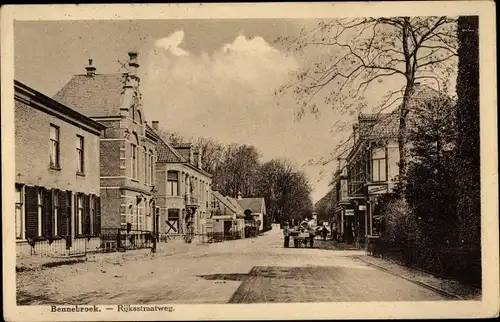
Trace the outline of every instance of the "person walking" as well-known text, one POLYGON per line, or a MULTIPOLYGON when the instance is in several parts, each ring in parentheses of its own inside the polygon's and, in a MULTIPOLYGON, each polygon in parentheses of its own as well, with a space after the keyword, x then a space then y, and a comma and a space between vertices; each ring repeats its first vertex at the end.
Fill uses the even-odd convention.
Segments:
POLYGON ((290 232, 290 230, 288 222, 285 222, 283 230, 284 240, 284 248, 289 248, 290 232))
POLYGON ((322 231, 322 235, 323 241, 326 241, 328 231, 326 227, 324 226, 323 225, 322 231))

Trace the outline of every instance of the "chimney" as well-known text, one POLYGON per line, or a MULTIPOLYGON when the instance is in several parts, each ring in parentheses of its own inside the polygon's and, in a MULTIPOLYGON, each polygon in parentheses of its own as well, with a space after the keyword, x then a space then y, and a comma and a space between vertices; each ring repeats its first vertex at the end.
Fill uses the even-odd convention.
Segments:
POLYGON ((96 67, 92 65, 93 61, 92 59, 88 59, 89 65, 85 67, 86 71, 86 76, 89 77, 94 77, 95 75, 96 67))
POLYGON ((129 64, 128 62, 129 68, 129 75, 135 77, 137 77, 137 70, 139 66, 137 59, 138 55, 139 54, 135 51, 131 51, 128 53, 129 57, 129 64))
POLYGON ((240 200, 244 199, 242 198, 242 194, 243 193, 239 192, 238 193, 237 199, 240 200))
POLYGON ((193 154, 193 164, 197 167, 199 168, 199 153, 198 151, 194 151, 193 154))
POLYGON ((152 121, 152 126, 153 130, 158 131, 159 129, 159 121, 152 121))

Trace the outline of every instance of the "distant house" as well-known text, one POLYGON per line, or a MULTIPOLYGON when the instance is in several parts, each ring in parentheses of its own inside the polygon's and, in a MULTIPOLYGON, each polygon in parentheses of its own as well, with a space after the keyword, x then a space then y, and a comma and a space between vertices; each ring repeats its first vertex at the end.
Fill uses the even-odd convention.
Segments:
POLYGON ((99 177, 99 137, 105 126, 17 81, 14 81, 15 122, 15 220, 16 254, 67 255, 93 247, 98 249, 101 223, 101 195, 99 177))
POLYGON ((264 198, 259 197, 255 198, 243 198, 240 192, 237 201, 244 210, 244 214, 250 212, 256 221, 260 221, 259 228, 258 228, 261 233, 264 229, 264 217, 267 216, 265 202, 264 198))
POLYGON ((127 72, 112 74, 98 74, 90 59, 85 74, 76 75, 53 97, 58 101, 73 107, 81 113, 103 124, 107 127, 100 137, 100 166, 96 173, 100 170, 101 220, 102 229, 114 231, 129 231, 133 234, 143 235, 154 230, 155 206, 154 194, 155 184, 155 168, 157 136, 147 125, 145 111, 142 105, 142 96, 140 90, 140 79, 137 73, 138 65, 136 52, 130 52, 127 72))
POLYGON ((244 224, 245 226, 244 217, 245 219, 244 211, 236 200, 230 197, 223 196, 218 191, 212 191, 212 214, 207 225, 211 228, 207 232, 230 234, 232 231, 241 233, 241 238, 244 238, 244 224))
MULTIPOLYGON (((156 163, 157 191, 157 205, 160 211, 159 230, 162 234, 173 235, 185 234, 188 227, 194 227, 193 233, 206 234, 207 219, 210 215, 212 176, 202 168, 201 153, 190 144, 182 144, 174 145, 160 138, 158 142, 158 158, 156 163)), ((152 126, 155 132, 159 131, 158 122, 154 121, 152 126)))

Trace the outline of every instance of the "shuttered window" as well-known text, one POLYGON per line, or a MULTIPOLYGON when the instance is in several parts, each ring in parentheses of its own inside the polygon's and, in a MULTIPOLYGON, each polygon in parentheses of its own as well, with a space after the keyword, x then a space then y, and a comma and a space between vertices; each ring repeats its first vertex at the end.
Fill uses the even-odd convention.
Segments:
POLYGON ((94 231, 95 235, 99 235, 101 232, 101 214, 100 201, 100 197, 98 196, 96 196, 95 201, 95 214, 94 231))
POLYGON ((26 186, 25 189, 25 238, 33 238, 38 236, 38 192, 36 187, 26 186))
POLYGON ((24 191, 23 186, 19 185, 15 185, 16 190, 16 194, 15 199, 16 197, 15 220, 16 226, 15 230, 16 234, 16 239, 23 239, 24 237, 24 215, 25 217, 24 210, 24 191))
POLYGON ((38 188, 37 191, 37 231, 36 235, 39 237, 43 236, 42 227, 42 221, 44 210, 44 191, 42 188, 38 188))
POLYGON ((52 190, 52 202, 53 212, 52 216, 53 224, 52 226, 53 230, 53 236, 59 236, 60 230, 59 232, 60 226, 60 194, 59 190, 52 190))
POLYGON ((83 233, 83 225, 84 205, 84 198, 83 194, 77 194, 76 197, 76 210, 75 227, 76 235, 80 237, 83 233))

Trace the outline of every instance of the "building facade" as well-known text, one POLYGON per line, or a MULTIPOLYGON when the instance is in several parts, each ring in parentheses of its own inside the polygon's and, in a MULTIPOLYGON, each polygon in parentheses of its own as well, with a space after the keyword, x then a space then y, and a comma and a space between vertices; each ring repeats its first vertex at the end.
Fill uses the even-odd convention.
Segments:
POLYGON ((55 99, 75 107, 82 113, 106 126, 99 140, 100 156, 100 169, 101 220, 102 229, 126 231, 132 233, 151 232, 157 224, 155 206, 155 173, 157 136, 147 125, 140 89, 140 79, 137 73, 139 65, 137 59, 139 55, 135 52, 130 52, 127 72, 117 74, 98 74, 90 59, 85 74, 76 75, 55 95, 55 99))
POLYGON ((210 234, 210 232, 228 235, 232 233, 238 233, 239 238, 244 238, 245 219, 244 210, 235 199, 222 195, 216 191, 212 191, 212 212, 210 217, 207 221, 207 233, 210 234))
POLYGON ((257 231, 261 233, 264 229, 264 219, 267 215, 266 207, 264 198, 257 197, 255 198, 243 198, 240 192, 238 195, 237 201, 244 210, 244 214, 250 214, 254 218, 254 222, 258 223, 257 231))
MULTIPOLYGON (((210 216, 210 209, 212 198, 212 175, 202 169, 201 154, 190 144, 183 144, 173 145, 160 138, 158 144, 158 157, 156 166, 157 188, 157 204, 159 208, 159 232, 167 235, 206 234, 207 230, 207 220, 210 216)), ((158 122, 154 122, 153 129, 158 132, 158 122)))
POLYGON ((15 229, 18 254, 57 254, 62 255, 71 253, 79 242, 86 239, 90 244, 97 240, 95 247, 99 247, 97 237, 100 233, 101 211, 100 206, 101 202, 99 184, 99 137, 105 128, 103 125, 15 80, 15 138, 16 200, 15 229))
MULTIPOLYGON (((397 183, 399 171, 399 146, 398 142, 399 124, 399 108, 390 113, 362 114, 358 115, 358 121, 353 127, 354 144, 347 156, 338 177, 339 184, 347 182, 347 200, 340 196, 339 204, 344 215, 344 240, 358 244, 366 244, 367 238, 378 238, 380 231, 381 210, 380 205, 381 201, 392 194, 397 183)), ((443 95, 428 86, 416 84, 408 103, 409 113, 407 117, 407 129, 409 134, 416 125, 416 118, 412 116, 428 103, 438 99, 443 99, 443 95)), ((407 135, 406 149, 412 149, 411 135, 407 135)))

